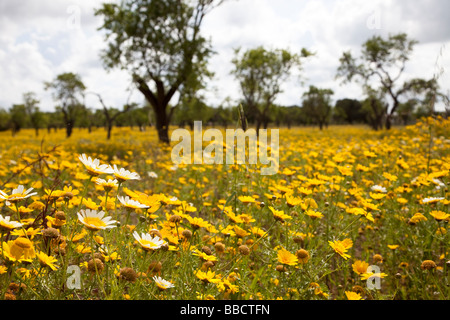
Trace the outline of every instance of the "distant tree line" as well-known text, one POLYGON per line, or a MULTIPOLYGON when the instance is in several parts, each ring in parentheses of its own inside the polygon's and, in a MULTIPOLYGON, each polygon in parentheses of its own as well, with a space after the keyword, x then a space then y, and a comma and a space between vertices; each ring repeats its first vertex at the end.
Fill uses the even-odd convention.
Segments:
MULTIPOLYGON (((24 128, 32 128, 38 137, 43 130, 49 133, 62 130, 69 138, 74 127, 85 129, 89 132, 96 129, 103 128, 108 139, 110 139, 113 127, 129 127, 142 131, 155 125, 155 115, 152 107, 146 104, 140 105, 135 103, 123 105, 121 109, 106 106, 102 100, 103 109, 92 109, 81 103, 74 104, 70 112, 58 106, 55 111, 42 111, 39 101, 34 93, 28 92, 23 94, 23 103, 15 104, 9 109, 0 108, 0 131, 12 130, 10 134, 14 135, 24 128), (66 124, 69 118, 70 125, 66 124)), ((333 93, 331 89, 321 89, 311 86, 303 96, 302 103, 298 105, 286 106, 270 104, 265 112, 264 122, 261 126, 259 115, 249 112, 245 114, 249 125, 255 127, 283 127, 290 128, 296 126, 316 126, 322 129, 330 125, 356 124, 369 126, 376 130, 381 130, 385 115, 383 111, 387 102, 374 94, 362 100, 346 98, 332 103, 330 99, 333 93)), ((232 104, 231 99, 226 99, 223 104, 218 107, 208 106, 203 100, 195 98, 191 100, 181 101, 175 109, 170 125, 193 129, 194 121, 202 121, 205 126, 232 128, 237 127, 239 104, 232 104)), ((412 124, 421 117, 440 114, 444 117, 449 117, 449 112, 430 111, 430 103, 427 99, 420 103, 416 100, 411 100, 400 104, 397 110, 391 118, 392 125, 405 125, 412 124)), ((247 106, 243 100, 240 104, 247 110, 247 106)))

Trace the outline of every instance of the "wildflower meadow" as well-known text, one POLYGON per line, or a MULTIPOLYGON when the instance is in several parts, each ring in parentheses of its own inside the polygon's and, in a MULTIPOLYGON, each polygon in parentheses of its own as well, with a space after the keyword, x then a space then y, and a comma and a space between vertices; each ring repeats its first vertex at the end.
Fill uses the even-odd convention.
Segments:
POLYGON ((7 132, 0 132, 0 298, 8 300, 109 300, 361 300, 447 300, 450 294, 449 225, 450 120, 439 117, 427 117, 413 125, 377 131, 361 126, 331 126, 325 130, 310 127, 282 128, 279 133, 279 166, 276 175, 261 175, 262 164, 175 164, 170 157, 173 144, 162 144, 154 130, 142 131, 125 127, 112 129, 112 139, 107 140, 102 128, 90 132, 76 127, 69 139, 62 130, 35 136, 33 129, 23 129, 14 136, 7 132))

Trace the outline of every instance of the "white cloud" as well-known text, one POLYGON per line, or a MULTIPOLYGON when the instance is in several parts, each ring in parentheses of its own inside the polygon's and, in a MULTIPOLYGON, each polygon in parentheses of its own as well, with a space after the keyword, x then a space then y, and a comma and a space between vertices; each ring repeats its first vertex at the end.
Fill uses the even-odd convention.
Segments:
MULTIPOLYGON (((432 77, 436 60, 443 44, 448 44, 439 62, 446 72, 439 78, 443 91, 450 90, 448 71, 450 64, 450 21, 446 16, 450 7, 450 2, 443 0, 418 0, 413 2, 384 0, 367 1, 353 0, 229 0, 206 16, 203 31, 204 35, 211 38, 213 46, 217 53, 210 61, 210 68, 216 75, 205 95, 211 104, 218 105, 227 97, 237 100, 240 96, 239 86, 230 74, 232 67, 233 49, 239 47, 246 49, 260 45, 270 48, 285 48, 298 52, 303 46, 318 54, 304 63, 305 86, 301 87, 295 77, 285 84, 283 93, 279 96, 277 103, 288 105, 299 104, 302 95, 310 84, 335 90, 334 98, 361 98, 361 91, 357 84, 342 85, 334 79, 342 51, 351 50, 357 56, 362 43, 374 34, 386 35, 390 33, 405 32, 411 37, 420 41, 413 54, 406 70, 405 77, 432 77)), ((54 103, 49 94, 43 90, 43 82, 52 80, 59 72, 78 72, 90 91, 100 92, 107 104, 119 108, 128 100, 129 75, 118 70, 108 73, 103 69, 99 54, 104 45, 102 33, 96 29, 101 25, 101 18, 93 16, 93 8, 98 8, 103 1, 78 0, 68 1, 50 1, 17 0, 0 2, 0 73, 2 77, 0 84, 0 106, 8 108, 14 103, 20 103, 24 91, 35 91, 42 100, 41 108, 52 111, 54 103)), ((132 97, 132 101, 141 102, 143 98, 136 91, 132 97)), ((96 107, 100 107, 92 97, 86 101, 96 107)))

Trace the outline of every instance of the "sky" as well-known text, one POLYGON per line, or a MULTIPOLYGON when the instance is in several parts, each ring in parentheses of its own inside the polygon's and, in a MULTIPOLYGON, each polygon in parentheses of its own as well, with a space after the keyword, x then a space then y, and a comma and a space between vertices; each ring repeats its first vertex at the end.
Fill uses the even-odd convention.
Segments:
MULTIPOLYGON (((355 83, 345 84, 335 78, 341 55, 345 51, 351 51, 354 56, 359 56, 361 45, 373 35, 387 36, 401 32, 418 41, 407 65, 402 80, 420 77, 428 79, 439 74, 439 83, 443 92, 450 93, 450 85, 450 0, 371 0, 228 0, 207 15, 202 26, 202 33, 210 41, 216 54, 211 57, 209 67, 214 73, 214 78, 208 82, 208 88, 204 93, 207 103, 213 106, 223 105, 228 97, 234 104, 241 96, 238 83, 230 73, 233 67, 232 62, 235 48, 250 49, 261 45, 269 49, 286 49, 299 53, 302 47, 316 53, 315 57, 305 60, 300 74, 293 74, 283 85, 283 91, 274 102, 281 105, 300 105, 302 96, 310 85, 334 90, 333 101, 344 98, 363 99, 363 94, 359 85, 355 83)), ((118 70, 105 71, 99 54, 105 46, 104 35, 99 29, 103 18, 94 16, 94 9, 99 8, 104 1, 90 0, 0 0, 0 108, 9 109, 12 105, 23 103, 23 93, 33 91, 39 100, 41 110, 53 111, 56 103, 49 92, 44 90, 44 82, 52 81, 59 73, 72 72, 79 74, 88 91, 99 93, 108 106, 120 109, 127 102, 143 103, 143 97, 133 86, 127 72, 118 70)), ((85 103, 94 109, 101 107, 95 95, 87 95, 85 103)))

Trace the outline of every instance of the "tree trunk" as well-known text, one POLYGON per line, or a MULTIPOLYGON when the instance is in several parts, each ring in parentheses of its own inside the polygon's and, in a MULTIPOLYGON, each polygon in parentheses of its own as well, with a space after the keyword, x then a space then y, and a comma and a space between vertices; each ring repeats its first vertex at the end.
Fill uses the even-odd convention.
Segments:
POLYGON ((385 126, 387 130, 390 130, 392 126, 391 115, 389 115, 391 114, 387 115, 385 123, 385 126))
POLYGON ((68 138, 72 135, 73 127, 73 123, 70 121, 69 120, 66 124, 66 138, 68 138))
POLYGON ((107 126, 107 140, 110 140, 111 136, 112 127, 112 123, 108 123, 107 126))
POLYGON ((168 92, 165 91, 162 81, 156 81, 157 93, 156 95, 151 91, 143 79, 137 76, 136 75, 135 80, 138 85, 138 89, 145 97, 152 107, 154 111, 156 123, 155 126, 158 133, 159 141, 165 143, 169 144, 170 142, 169 135, 168 135, 170 119, 172 114, 173 108, 169 114, 167 114, 167 108, 171 98, 178 88, 181 82, 175 84, 170 88, 168 92))
POLYGON ((385 126, 387 130, 390 130, 392 126, 392 118, 395 112, 399 105, 399 101, 398 101, 397 97, 393 97, 394 101, 393 107, 391 111, 389 112, 390 113, 386 112, 385 126))
POLYGON ((256 121, 256 133, 259 137, 259 133, 262 123, 259 119, 257 120, 256 121))
POLYGON ((160 142, 167 143, 169 145, 170 141, 168 133, 169 127, 168 118, 166 114, 166 108, 164 107, 157 108, 159 109, 153 108, 155 109, 156 121, 156 129, 158 133, 158 137, 160 142))

